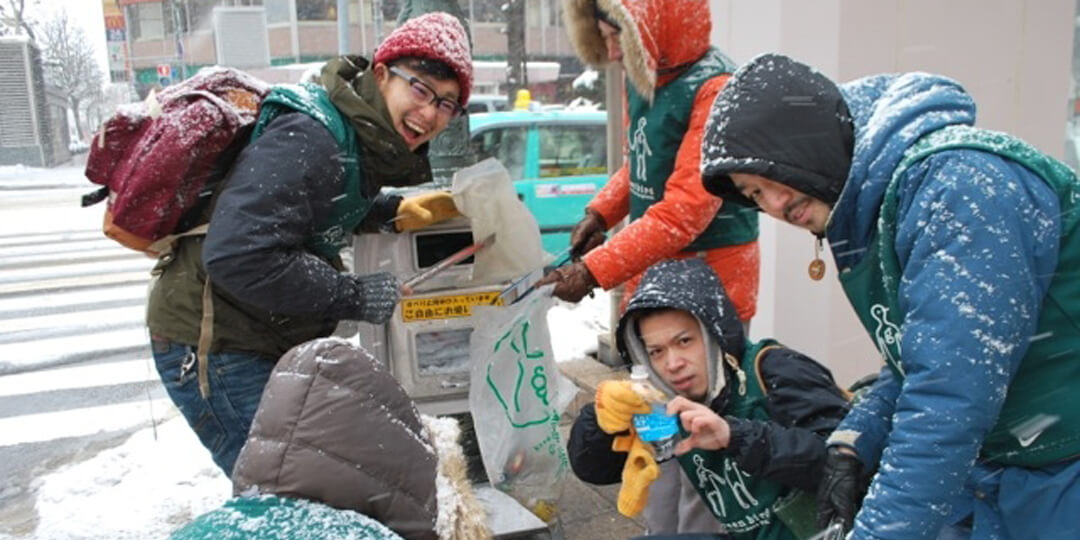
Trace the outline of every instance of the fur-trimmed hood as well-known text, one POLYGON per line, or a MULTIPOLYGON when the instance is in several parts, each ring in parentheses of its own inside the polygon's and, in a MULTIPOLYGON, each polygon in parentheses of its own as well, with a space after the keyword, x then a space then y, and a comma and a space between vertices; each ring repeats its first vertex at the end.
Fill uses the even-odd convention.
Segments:
POLYGON ((656 89, 679 75, 685 67, 701 58, 709 49, 711 22, 707 0, 563 0, 565 25, 571 42, 582 61, 594 67, 602 67, 608 63, 608 51, 597 26, 596 7, 602 10, 621 27, 620 44, 624 57, 622 62, 628 78, 639 94, 652 101, 656 89))

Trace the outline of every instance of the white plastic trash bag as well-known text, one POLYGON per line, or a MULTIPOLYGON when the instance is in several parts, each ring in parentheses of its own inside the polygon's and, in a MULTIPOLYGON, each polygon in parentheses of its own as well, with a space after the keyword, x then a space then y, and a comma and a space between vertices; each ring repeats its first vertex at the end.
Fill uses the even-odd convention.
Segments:
POLYGON ((576 393, 576 386, 558 373, 552 350, 546 316, 552 302, 551 294, 552 285, 548 285, 534 292, 516 304, 504 307, 478 306, 473 308, 474 329, 470 347, 472 361, 469 404, 485 470, 493 486, 511 495, 545 521, 553 519, 557 510, 555 504, 569 467, 565 444, 558 430, 560 416, 576 393))
POLYGON ((453 175, 452 194, 456 208, 470 219, 474 242, 480 241, 495 232, 495 243, 477 254, 473 268, 473 281, 477 283, 496 283, 515 278, 544 265, 546 256, 542 246, 539 227, 535 218, 519 199, 505 167, 492 157, 460 170, 453 175))

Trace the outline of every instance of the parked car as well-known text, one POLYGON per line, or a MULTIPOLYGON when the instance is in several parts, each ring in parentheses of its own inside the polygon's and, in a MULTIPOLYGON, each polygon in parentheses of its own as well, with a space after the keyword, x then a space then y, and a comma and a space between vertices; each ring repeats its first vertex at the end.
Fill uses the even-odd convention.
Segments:
POLYGON ((569 232, 583 215, 584 207, 607 180, 606 111, 563 110, 513 111, 470 115, 470 137, 473 150, 481 160, 490 157, 498 159, 509 171, 519 197, 535 216, 540 227, 544 249, 552 254, 560 254, 569 244, 569 232))
POLYGON ((472 114, 505 111, 510 109, 507 96, 499 94, 475 94, 470 96, 469 102, 467 106, 467 113, 472 114))

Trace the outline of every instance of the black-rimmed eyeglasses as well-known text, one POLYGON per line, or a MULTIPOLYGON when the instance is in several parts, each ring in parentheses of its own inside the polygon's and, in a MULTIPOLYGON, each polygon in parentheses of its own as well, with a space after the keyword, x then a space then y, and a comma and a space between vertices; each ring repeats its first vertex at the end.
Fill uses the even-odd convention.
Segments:
POLYGON ((410 86, 412 99, 418 104, 434 104, 439 114, 447 118, 454 118, 459 115, 464 111, 463 107, 455 100, 444 97, 438 96, 435 90, 415 76, 403 70, 396 67, 390 67, 389 70, 392 74, 400 77, 406 81, 410 86))

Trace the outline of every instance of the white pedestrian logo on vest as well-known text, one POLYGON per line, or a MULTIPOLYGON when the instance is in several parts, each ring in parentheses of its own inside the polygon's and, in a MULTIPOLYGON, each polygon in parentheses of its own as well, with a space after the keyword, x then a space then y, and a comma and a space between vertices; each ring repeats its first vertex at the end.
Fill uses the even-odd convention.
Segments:
POLYGON ((645 129, 647 125, 647 121, 644 117, 639 119, 637 127, 632 136, 630 146, 636 157, 635 177, 638 182, 644 183, 646 180, 646 162, 648 158, 652 153, 648 145, 645 129))
POLYGON ((899 370, 903 374, 903 370, 899 363, 901 351, 901 347, 900 343, 901 335, 900 328, 889 320, 888 313, 889 309, 883 305, 879 304, 873 304, 870 309, 870 313, 877 324, 874 333, 875 343, 883 357, 899 370), (892 355, 892 347, 895 347, 896 357, 892 355))
POLYGON ((758 500, 752 495, 745 482, 749 475, 738 469, 730 460, 724 459, 723 477, 706 466, 702 457, 696 453, 693 457, 698 483, 698 488, 707 494, 707 500, 712 508, 714 515, 727 516, 723 498, 722 486, 726 485, 736 501, 744 511, 758 504, 758 500))

